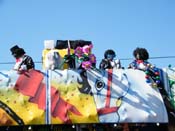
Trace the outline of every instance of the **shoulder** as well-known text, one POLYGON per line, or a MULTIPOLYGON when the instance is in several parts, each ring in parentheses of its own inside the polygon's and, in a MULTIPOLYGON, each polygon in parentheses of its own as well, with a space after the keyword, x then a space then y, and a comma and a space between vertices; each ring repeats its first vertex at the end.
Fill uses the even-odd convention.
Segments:
POLYGON ((128 68, 136 68, 137 64, 136 60, 134 60, 129 64, 128 68))
POLYGON ((106 59, 102 59, 100 63, 107 63, 109 61, 106 59))
POLYGON ((114 62, 116 63, 120 63, 120 59, 115 59, 114 62))
POLYGON ((24 55, 23 58, 25 60, 32 60, 32 57, 28 55, 24 55))

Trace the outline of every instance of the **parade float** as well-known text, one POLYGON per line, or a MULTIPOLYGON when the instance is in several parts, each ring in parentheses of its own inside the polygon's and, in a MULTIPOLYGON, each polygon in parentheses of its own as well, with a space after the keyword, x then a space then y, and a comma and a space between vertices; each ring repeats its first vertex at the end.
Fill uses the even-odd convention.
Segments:
POLYGON ((78 40, 74 41, 64 40, 58 40, 56 44, 53 44, 53 41, 45 41, 42 57, 43 69, 41 70, 35 70, 33 69, 26 71, 20 73, 14 70, 4 70, 0 71, 0 126, 19 126, 26 125, 75 124, 97 124, 142 123, 170 123, 170 115, 174 113, 175 107, 175 71, 171 67, 155 70, 150 65, 145 71, 134 69, 114 69, 100 70, 95 66, 96 58, 92 51, 93 44, 89 41, 78 40), (166 100, 164 99, 166 95, 166 100))

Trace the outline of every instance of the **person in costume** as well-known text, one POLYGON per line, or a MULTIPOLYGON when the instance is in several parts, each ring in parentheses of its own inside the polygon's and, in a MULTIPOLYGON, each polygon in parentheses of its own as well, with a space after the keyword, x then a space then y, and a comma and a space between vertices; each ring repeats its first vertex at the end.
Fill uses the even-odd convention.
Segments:
POLYGON ((149 59, 149 55, 148 51, 144 48, 137 47, 133 52, 133 57, 134 55, 135 60, 130 63, 128 67, 129 68, 135 69, 146 70, 146 67, 150 65, 150 64, 147 60, 149 59))
MULTIPOLYGON (((153 87, 159 87, 159 91, 161 92, 162 96, 166 95, 163 93, 165 92, 162 86, 162 82, 161 81, 159 71, 161 70, 147 60, 149 60, 149 53, 146 48, 138 47, 136 48, 135 48, 133 52, 134 60, 129 64, 128 69, 132 69, 144 71, 145 73, 146 82, 152 86, 153 87)), ((144 131, 147 130, 153 130, 160 131, 165 130, 168 128, 165 125, 161 124, 158 126, 155 125, 157 124, 151 123, 148 126, 145 122, 145 124, 136 124, 139 125, 132 128, 136 128, 134 130, 144 131)))
POLYGON ((151 84, 153 84, 151 85, 155 87, 160 86, 160 77, 159 68, 158 68, 154 65, 152 65, 149 61, 148 63, 149 55, 148 51, 144 48, 137 47, 133 52, 133 55, 135 59, 129 64, 128 68, 141 70, 145 72, 145 74, 146 82, 151 84))
POLYGON ((99 65, 99 68, 104 70, 107 69, 117 68, 117 69, 121 68, 121 64, 119 59, 115 59, 116 55, 115 51, 111 50, 113 49, 109 49, 105 51, 104 56, 104 60, 103 58, 99 65))
POLYGON ((11 46, 10 50, 12 54, 16 60, 16 62, 13 69, 19 71, 27 70, 36 68, 35 67, 35 65, 32 58, 30 56, 26 55, 26 53, 23 48, 21 48, 17 45, 16 45, 12 47, 11 46))

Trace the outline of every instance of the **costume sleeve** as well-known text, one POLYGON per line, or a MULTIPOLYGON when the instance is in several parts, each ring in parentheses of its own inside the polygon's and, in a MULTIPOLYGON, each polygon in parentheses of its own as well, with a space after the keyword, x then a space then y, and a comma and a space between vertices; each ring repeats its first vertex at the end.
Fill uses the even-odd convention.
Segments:
POLYGON ((100 63, 99 68, 104 70, 104 69, 108 68, 109 64, 109 62, 107 60, 103 59, 102 60, 100 63))
POLYGON ((122 68, 121 67, 121 63, 119 59, 118 59, 114 61, 115 63, 115 67, 118 69, 122 68))
POLYGON ((25 66, 26 64, 27 70, 30 69, 34 69, 35 67, 35 65, 32 58, 30 56, 26 55, 25 54, 24 61, 25 66))
POLYGON ((128 67, 128 69, 136 69, 137 68, 136 63, 136 61, 134 61, 130 63, 128 67))

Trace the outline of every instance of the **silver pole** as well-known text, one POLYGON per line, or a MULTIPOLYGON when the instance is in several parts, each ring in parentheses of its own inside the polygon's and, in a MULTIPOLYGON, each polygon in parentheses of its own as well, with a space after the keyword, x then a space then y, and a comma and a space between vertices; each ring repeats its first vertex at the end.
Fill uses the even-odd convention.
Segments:
POLYGON ((51 124, 51 87, 50 82, 51 74, 51 70, 46 70, 46 78, 45 76, 46 80, 46 107, 45 120, 46 125, 47 124, 51 124))

